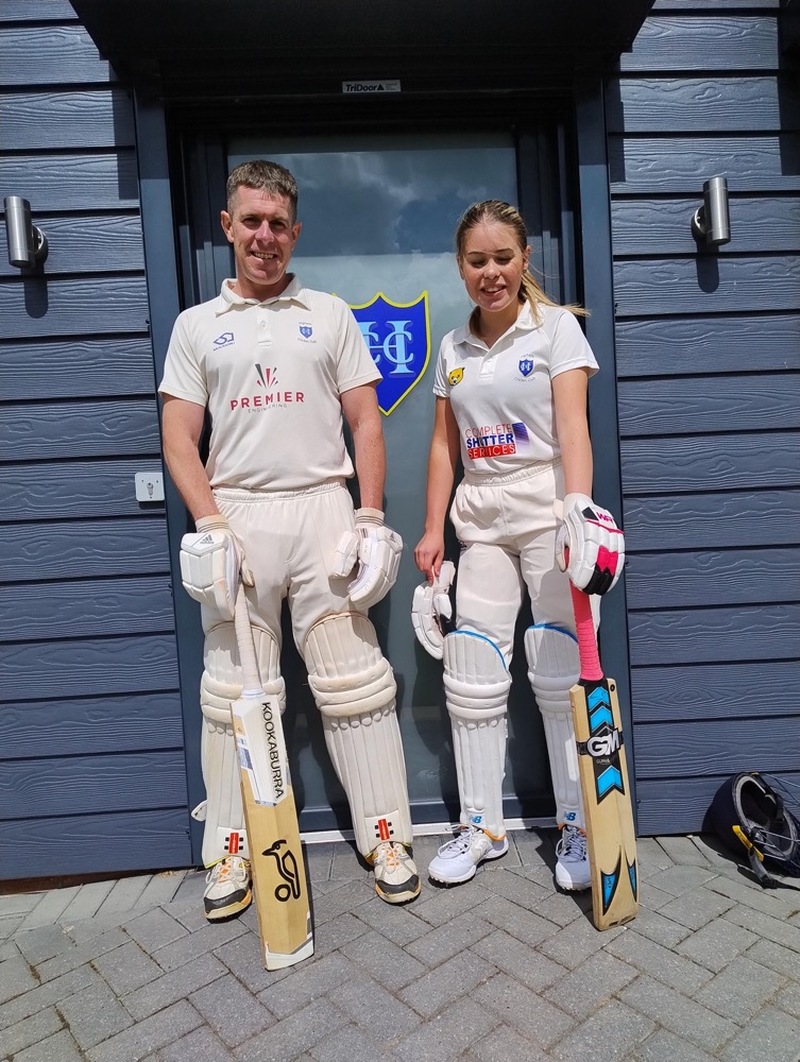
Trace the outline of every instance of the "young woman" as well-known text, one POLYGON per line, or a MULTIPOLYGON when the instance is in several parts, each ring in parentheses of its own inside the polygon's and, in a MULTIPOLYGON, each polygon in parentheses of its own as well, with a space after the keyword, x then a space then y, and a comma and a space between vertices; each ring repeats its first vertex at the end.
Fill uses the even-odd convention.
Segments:
POLYGON ((442 340, 435 377, 436 412, 429 458, 425 531, 415 550, 416 565, 434 584, 444 560, 444 526, 459 456, 465 469, 449 514, 461 545, 456 592, 456 628, 442 644, 446 702, 451 721, 461 807, 461 831, 438 851, 428 870, 433 879, 450 885, 471 879, 480 861, 501 857, 509 848, 501 808, 506 746, 506 711, 515 623, 526 587, 535 621, 524 637, 530 680, 543 719, 561 834, 555 880, 562 889, 578 890, 591 885, 568 691, 580 671, 569 581, 590 593, 603 593, 616 583, 625 556, 622 536, 610 515, 591 501, 593 463, 586 411, 588 379, 599 367, 572 309, 558 306, 547 298, 528 270, 530 252, 525 224, 514 206, 493 200, 472 205, 463 215, 456 234, 458 268, 474 307, 467 324, 442 340))

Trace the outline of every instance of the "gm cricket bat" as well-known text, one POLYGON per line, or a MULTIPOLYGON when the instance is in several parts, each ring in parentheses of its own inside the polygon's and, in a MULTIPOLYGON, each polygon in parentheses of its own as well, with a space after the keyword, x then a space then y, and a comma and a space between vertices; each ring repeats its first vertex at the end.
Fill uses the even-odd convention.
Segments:
POLYGON ((592 880, 593 921, 599 931, 633 920, 638 910, 638 871, 634 825, 620 712, 615 681, 604 676, 600 662, 589 596, 571 585, 580 656, 580 678, 570 691, 570 697, 577 748, 592 880))
POLYGON ((264 692, 261 683, 244 589, 239 585, 235 609, 236 636, 244 680, 242 695, 231 707, 237 752, 259 930, 265 968, 269 970, 285 968, 313 955, 314 949, 307 880, 294 798, 288 772, 288 760, 278 699, 264 692))

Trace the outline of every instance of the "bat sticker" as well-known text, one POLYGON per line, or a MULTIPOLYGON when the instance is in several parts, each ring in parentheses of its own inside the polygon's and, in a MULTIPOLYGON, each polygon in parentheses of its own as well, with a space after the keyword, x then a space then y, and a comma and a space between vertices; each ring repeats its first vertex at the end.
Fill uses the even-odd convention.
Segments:
POLYGON ((278 850, 287 843, 285 839, 278 839, 269 848, 263 851, 262 855, 275 857, 278 871, 285 883, 276 887, 274 894, 277 899, 282 902, 287 902, 290 898, 299 899, 301 895, 301 885, 297 860, 291 849, 281 855, 278 850))

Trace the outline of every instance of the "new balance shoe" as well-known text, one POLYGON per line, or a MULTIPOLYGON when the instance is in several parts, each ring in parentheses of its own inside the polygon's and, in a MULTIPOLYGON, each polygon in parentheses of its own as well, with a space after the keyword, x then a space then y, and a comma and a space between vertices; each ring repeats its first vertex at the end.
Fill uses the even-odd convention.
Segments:
POLYGON ((211 921, 225 919, 239 913, 247 908, 252 903, 251 873, 250 862, 239 856, 229 856, 211 867, 206 876, 207 886, 204 893, 204 906, 207 919, 211 921))
POLYGON ((561 838, 556 846, 557 861, 555 871, 555 879, 558 886, 567 891, 580 891, 589 888, 591 884, 591 875, 587 849, 587 839, 585 833, 576 826, 567 825, 562 828, 561 838))
POLYGON ((456 884, 465 882, 474 877, 478 865, 485 860, 497 859, 505 854, 508 849, 507 836, 495 841, 483 830, 471 825, 464 828, 450 841, 440 847, 437 854, 429 865, 428 871, 431 878, 443 884, 456 884))
POLYGON ((378 845, 370 855, 369 859, 374 871, 376 893, 386 902, 394 904, 406 903, 416 898, 420 893, 421 885, 416 866, 407 848, 401 842, 385 841, 378 845))

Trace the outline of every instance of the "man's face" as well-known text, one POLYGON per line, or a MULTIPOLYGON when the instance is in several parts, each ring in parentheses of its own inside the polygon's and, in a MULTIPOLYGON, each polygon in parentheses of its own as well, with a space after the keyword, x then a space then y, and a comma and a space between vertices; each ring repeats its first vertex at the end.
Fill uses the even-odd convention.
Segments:
POLYGON ((240 186, 230 204, 230 211, 221 211, 221 223, 227 239, 233 245, 236 265, 236 282, 232 287, 242 297, 262 300, 280 294, 288 285, 286 273, 301 227, 293 218, 290 199, 263 190, 240 186))

